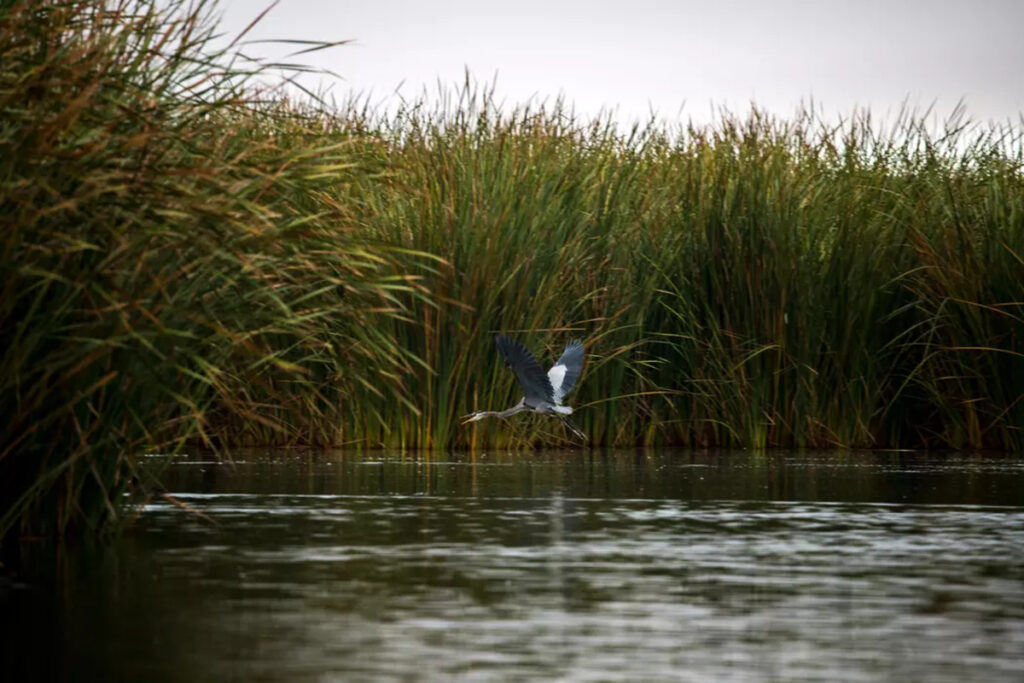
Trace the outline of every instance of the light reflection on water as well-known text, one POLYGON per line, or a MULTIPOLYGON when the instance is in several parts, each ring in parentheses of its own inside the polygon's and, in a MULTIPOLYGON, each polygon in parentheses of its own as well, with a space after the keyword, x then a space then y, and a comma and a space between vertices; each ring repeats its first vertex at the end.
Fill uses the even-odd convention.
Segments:
POLYGON ((148 506, 131 536, 115 550, 84 562, 62 605, 66 633, 62 677, 76 679, 83 670, 109 679, 160 678, 187 680, 328 680, 338 678, 540 678, 660 680, 1021 680, 1024 675, 1024 462, 1017 460, 835 454, 759 457, 740 454, 526 454, 428 463, 417 458, 248 453, 234 468, 205 461, 174 466, 167 480, 176 499, 216 520, 212 525, 168 501, 148 506))

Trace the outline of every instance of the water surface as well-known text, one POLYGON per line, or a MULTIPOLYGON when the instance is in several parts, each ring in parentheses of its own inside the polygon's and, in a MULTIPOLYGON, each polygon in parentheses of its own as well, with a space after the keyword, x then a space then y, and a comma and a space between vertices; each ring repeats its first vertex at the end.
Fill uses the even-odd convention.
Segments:
POLYGON ((199 456, 171 465, 165 480, 178 504, 162 499, 145 507, 128 538, 103 551, 72 553, 52 615, 40 619, 54 629, 47 671, 64 680, 233 680, 300 681, 428 678, 622 680, 1024 681, 1024 460, 1005 458, 895 454, 583 453, 422 456, 252 452, 236 454, 233 466, 199 456))

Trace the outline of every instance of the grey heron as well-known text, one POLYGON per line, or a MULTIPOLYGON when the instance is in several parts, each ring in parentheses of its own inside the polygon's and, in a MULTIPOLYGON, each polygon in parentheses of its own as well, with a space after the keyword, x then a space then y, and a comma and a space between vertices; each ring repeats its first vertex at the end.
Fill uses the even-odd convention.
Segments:
POLYGON ((565 418, 573 412, 572 408, 562 404, 563 399, 576 383, 581 373, 584 357, 584 346, 580 340, 569 341, 557 362, 545 373, 535 358, 523 344, 504 335, 498 335, 495 340, 497 348, 504 358, 507 366, 513 370, 525 395, 516 405, 504 411, 477 411, 465 416, 463 424, 491 417, 505 418, 524 411, 553 415, 565 424, 575 435, 586 441, 586 435, 565 418))

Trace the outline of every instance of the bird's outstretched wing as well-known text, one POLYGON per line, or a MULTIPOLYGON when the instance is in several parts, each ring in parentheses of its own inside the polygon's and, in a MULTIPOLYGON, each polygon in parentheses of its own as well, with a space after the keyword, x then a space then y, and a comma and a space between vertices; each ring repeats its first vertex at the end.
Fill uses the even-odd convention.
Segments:
POLYGON ((547 373, 552 388, 554 401, 560 404, 562 400, 574 386, 581 373, 584 357, 584 347, 581 341, 573 340, 567 344, 560 358, 547 373))
POLYGON ((540 401, 553 402, 553 392, 550 380, 534 357, 524 345, 503 335, 497 335, 496 340, 496 345, 509 367, 514 371, 528 403, 540 401))

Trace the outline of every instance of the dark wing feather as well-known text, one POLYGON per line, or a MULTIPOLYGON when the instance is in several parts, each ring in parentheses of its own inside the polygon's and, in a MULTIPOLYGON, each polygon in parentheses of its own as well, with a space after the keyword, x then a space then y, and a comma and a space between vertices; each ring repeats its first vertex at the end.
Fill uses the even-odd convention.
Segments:
POLYGON ((534 357, 524 345, 503 335, 497 335, 496 340, 496 345, 509 367, 514 371, 528 403, 535 403, 539 401, 553 403, 553 393, 550 380, 534 357))
POLYGON ((584 359, 584 346, 580 340, 575 340, 568 342, 562 354, 549 373, 549 377, 554 369, 560 366, 566 367, 560 384, 554 393, 556 400, 560 401, 574 386, 580 376, 584 359))

